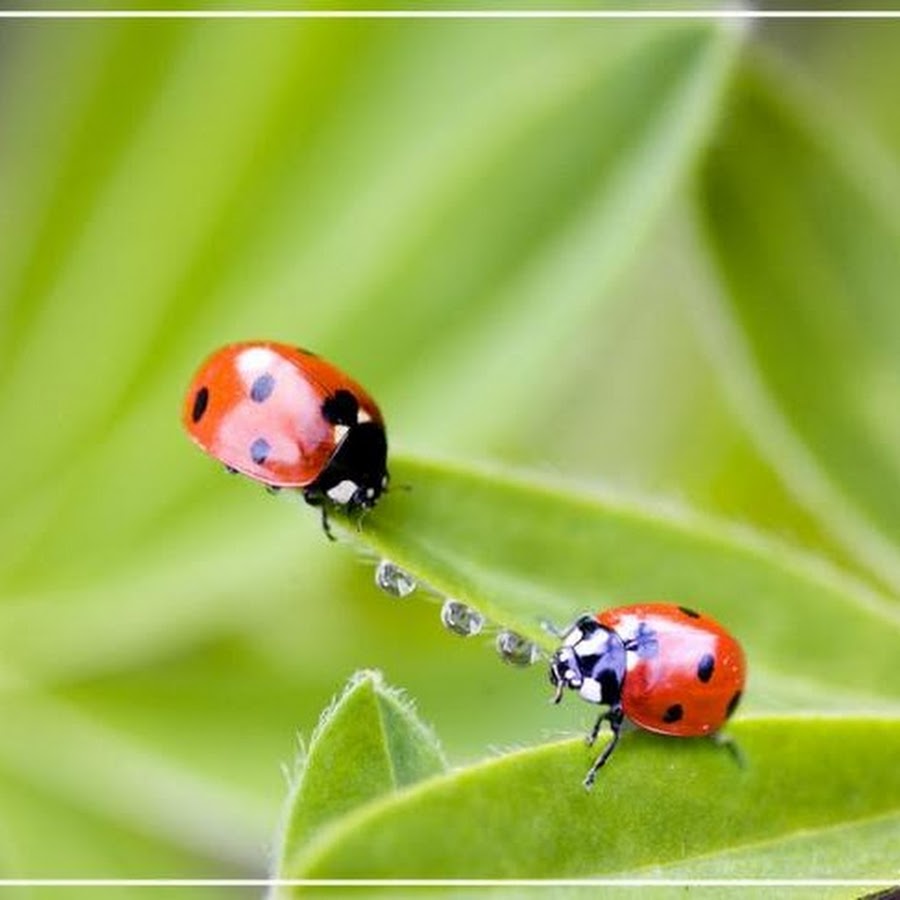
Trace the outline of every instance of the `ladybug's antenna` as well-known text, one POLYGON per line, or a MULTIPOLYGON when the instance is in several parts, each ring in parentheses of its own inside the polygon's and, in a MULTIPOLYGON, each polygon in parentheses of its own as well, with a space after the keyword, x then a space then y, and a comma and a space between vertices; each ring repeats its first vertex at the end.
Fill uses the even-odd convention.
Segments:
POLYGON ((544 618, 542 618, 537 622, 543 631, 558 639, 564 638, 565 631, 560 629, 549 620, 544 618))

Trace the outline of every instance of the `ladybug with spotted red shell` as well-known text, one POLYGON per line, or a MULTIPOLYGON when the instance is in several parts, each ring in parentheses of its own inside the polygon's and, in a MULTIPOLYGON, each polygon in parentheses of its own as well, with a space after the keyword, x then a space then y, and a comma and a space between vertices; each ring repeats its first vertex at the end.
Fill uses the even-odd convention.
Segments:
POLYGON ((625 717, 644 730, 681 737, 714 736, 734 711, 742 695, 746 677, 745 657, 739 642, 717 622, 686 607, 662 603, 647 603, 616 608, 581 617, 560 636, 562 643, 550 660, 550 681, 557 688, 553 701, 559 703, 566 687, 577 691, 584 700, 608 707, 598 718, 586 741, 594 744, 604 721, 609 722, 613 737, 588 771, 583 784, 590 789, 600 768, 605 764, 617 745, 625 717))
POLYGON ((329 537, 326 508, 329 502, 353 511, 372 508, 388 485, 386 432, 381 412, 367 391, 332 364, 306 350, 273 341, 249 341, 226 345, 213 353, 201 364, 186 393, 182 419, 189 436, 200 448, 224 464, 229 471, 241 473, 273 489, 301 488, 306 502, 322 508, 323 526, 329 537))

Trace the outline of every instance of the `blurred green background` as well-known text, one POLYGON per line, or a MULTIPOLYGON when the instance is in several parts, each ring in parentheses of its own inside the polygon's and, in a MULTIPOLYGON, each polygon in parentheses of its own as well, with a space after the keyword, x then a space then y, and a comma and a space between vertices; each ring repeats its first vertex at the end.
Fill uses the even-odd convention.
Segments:
MULTIPOLYGON (((199 360, 220 343, 254 336, 299 342, 334 360, 374 392, 387 418, 392 450, 501 463, 661 498, 755 526, 831 560, 887 594, 900 595, 900 109, 896 102, 900 26, 886 23, 520 22, 5 21, 0 24, 0 509, 0 873, 7 877, 140 877, 262 874, 297 742, 354 669, 375 666, 412 695, 456 764, 581 727, 592 714, 549 708, 543 667, 520 672, 499 663, 489 635, 465 642, 443 632, 434 601, 395 601, 375 591, 372 561, 324 540, 315 511, 227 475, 188 444, 178 422, 182 391, 199 360)), ((746 698, 746 712, 804 708, 788 687, 760 685, 746 698)))

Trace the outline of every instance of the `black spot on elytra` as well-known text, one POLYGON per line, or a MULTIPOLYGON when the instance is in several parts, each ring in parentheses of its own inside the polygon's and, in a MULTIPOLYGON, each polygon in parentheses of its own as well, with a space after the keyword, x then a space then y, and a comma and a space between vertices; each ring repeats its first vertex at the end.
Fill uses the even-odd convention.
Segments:
POLYGON ((662 718, 663 722, 668 723, 674 723, 682 719, 684 712, 681 704, 673 704, 667 708, 662 718))
POLYGON ((690 608, 683 606, 678 606, 679 610, 685 615, 692 618, 700 618, 700 614, 694 610, 690 608))
POLYGON ((261 465, 265 463, 271 450, 271 446, 264 438, 260 437, 253 441, 250 447, 250 455, 254 463, 261 465))
POLYGON ((207 408, 209 399, 209 389, 205 386, 199 389, 195 394, 192 412, 192 422, 197 424, 203 416, 207 408))
POLYGON ((300 353, 309 357, 318 358, 318 354, 315 353, 307 349, 297 346, 299 347, 294 348, 300 353))
POLYGON ((354 395, 349 391, 341 389, 337 391, 323 402, 321 409, 323 417, 332 425, 352 426, 356 424, 359 405, 354 395))
POLYGON ((271 374, 265 373, 257 378, 253 383, 251 387, 250 394, 251 399, 257 403, 263 403, 271 394, 275 385, 275 379, 271 374))
POLYGON ((697 667, 697 676, 700 681, 706 683, 711 679, 715 665, 715 661, 712 654, 705 654, 700 660, 697 667))
POLYGON ((726 718, 729 718, 733 714, 739 703, 742 695, 742 691, 738 690, 730 700, 726 709, 726 718))

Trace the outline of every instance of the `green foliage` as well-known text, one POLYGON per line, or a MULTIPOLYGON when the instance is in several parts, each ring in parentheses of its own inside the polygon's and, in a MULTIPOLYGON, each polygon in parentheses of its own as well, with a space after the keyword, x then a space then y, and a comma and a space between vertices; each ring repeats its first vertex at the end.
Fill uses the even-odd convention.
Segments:
MULTIPOLYGON (((835 873, 853 872, 857 852, 868 853, 869 876, 889 877, 896 862, 889 840, 873 846, 867 840, 870 818, 894 814, 882 823, 890 832, 900 803, 900 774, 892 763, 900 749, 900 728, 896 720, 811 718, 747 720, 731 728, 748 760, 740 769, 731 754, 707 740, 683 741, 641 733, 628 735, 591 792, 585 792, 580 779, 596 751, 573 739, 516 752, 373 799, 377 787, 323 830, 296 832, 278 874, 282 878, 562 878, 626 872, 677 862, 680 870, 695 875, 711 865, 711 855, 748 846, 750 855, 732 860, 726 871, 731 877, 774 877, 786 859, 778 852, 759 854, 753 845, 762 840, 787 849, 798 839, 812 845, 833 843, 835 826, 842 826, 844 866, 836 864, 835 873)), ((333 741, 336 754, 352 732, 358 740, 361 728, 347 716, 342 723, 329 723, 319 736, 320 751, 333 741)), ((325 791, 341 782, 324 769, 317 775, 325 791)), ((793 877, 816 877, 818 870, 803 862, 793 877)), ((294 821, 305 822, 302 802, 294 808, 294 821)), ((302 790, 313 790, 316 777, 310 770, 302 790)))
POLYGON ((554 640, 541 626, 542 619, 563 627, 579 613, 619 603, 662 598, 697 607, 722 621, 745 642, 755 672, 787 686, 799 682, 818 692, 818 708, 843 705, 851 708, 883 698, 900 699, 900 671, 896 665, 900 634, 900 616, 896 604, 828 564, 750 531, 684 511, 592 491, 584 486, 547 483, 536 477, 400 459, 394 461, 396 479, 410 486, 366 518, 360 541, 419 576, 440 592, 472 604, 499 625, 509 627, 552 650, 554 640))
POLYGON ((0 506, 0 875, 133 877, 261 874, 285 789, 277 768, 353 671, 383 669, 437 725, 451 770, 408 706, 372 674, 359 678, 321 721, 292 785, 278 853, 282 873, 615 873, 673 877, 812 874, 896 878, 898 573, 898 203, 895 25, 820 24, 741 30, 721 22, 439 21, 178 21, 4 22, 0 35, 0 241, 0 506), (221 342, 259 335, 295 341, 329 356, 373 390, 388 419, 394 489, 351 537, 366 559, 323 540, 315 513, 220 473, 178 433, 180 395, 198 359, 221 342), (546 743, 548 733, 586 728, 594 711, 585 704, 549 707, 545 672, 502 667, 489 645, 500 624, 551 648, 540 617, 562 625, 587 608, 643 598, 673 598, 707 609, 739 634, 750 655, 750 687, 735 729, 752 763, 742 772, 712 746, 630 734, 592 796, 579 787, 591 754, 575 741, 546 743), (387 600, 371 586, 371 554, 404 564, 438 592, 469 601, 491 617, 486 636, 463 642, 441 631, 433 602, 387 600), (527 748, 484 761, 491 746, 527 748), (573 817, 591 840, 572 840, 573 817))
POLYGON ((287 861, 320 830, 353 809, 445 769, 445 762, 434 738, 419 721, 409 703, 397 692, 385 686, 378 673, 360 672, 332 707, 325 711, 308 749, 298 762, 281 839, 281 860, 287 861))
POLYGON ((900 588, 900 425, 896 404, 900 391, 900 312, 895 287, 900 279, 900 176, 894 159, 884 158, 829 108, 816 108, 801 87, 758 66, 747 66, 732 88, 718 139, 703 164, 699 205, 708 241, 722 272, 726 290, 711 317, 723 338, 718 345, 722 365, 745 403, 759 413, 748 420, 749 427, 797 494, 817 510, 829 529, 896 591, 900 588))

